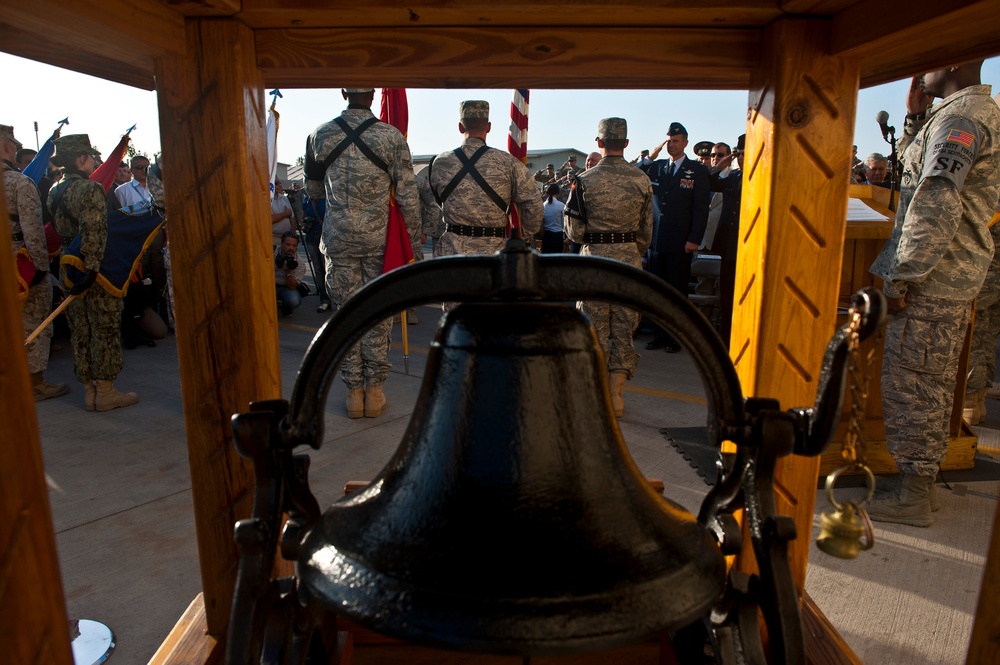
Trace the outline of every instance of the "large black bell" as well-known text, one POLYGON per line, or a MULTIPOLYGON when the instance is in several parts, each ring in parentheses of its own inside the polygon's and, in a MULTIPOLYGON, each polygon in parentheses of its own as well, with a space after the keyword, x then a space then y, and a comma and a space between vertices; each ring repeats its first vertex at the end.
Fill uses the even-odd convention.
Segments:
POLYGON ((299 593, 379 631, 414 642, 499 653, 533 654, 603 649, 685 626, 705 615, 725 590, 725 563, 718 544, 688 511, 652 491, 629 456, 607 398, 605 363, 588 319, 570 307, 525 302, 516 304, 465 304, 448 313, 430 353, 427 372, 412 420, 394 457, 367 489, 334 503, 306 535, 298 551, 299 593))

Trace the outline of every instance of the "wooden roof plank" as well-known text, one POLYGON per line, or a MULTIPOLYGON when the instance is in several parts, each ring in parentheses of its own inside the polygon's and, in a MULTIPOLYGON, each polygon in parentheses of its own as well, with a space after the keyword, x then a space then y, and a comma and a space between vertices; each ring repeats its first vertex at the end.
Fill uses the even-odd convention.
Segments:
POLYGON ((923 73, 968 60, 1000 54, 1000 3, 995 0, 957 0, 949 4, 920 0, 914 0, 906 4, 906 11, 895 11, 896 6, 890 4, 864 3, 848 8, 834 17, 831 47, 832 54, 859 58, 861 64, 862 86, 866 87, 923 73))
POLYGON ((759 64, 760 31, 754 29, 570 28, 559 26, 527 29, 507 27, 380 29, 271 29, 255 31, 258 65, 264 73, 266 84, 290 87, 337 87, 360 84, 399 87, 516 87, 573 88, 586 87, 632 89, 652 88, 747 89, 750 71, 759 64))
MULTIPOLYGON (((326 0, 301 0, 293 5, 285 0, 243 0, 238 19, 255 29, 298 27, 314 28, 342 27, 543 26, 549 25, 570 26, 700 26, 761 27, 782 16, 777 0, 716 0, 694 3, 683 0, 549 0, 545 2, 489 2, 481 0, 425 0, 421 2, 407 2, 400 0, 367 0, 363 3, 333 2, 326 0)), ((843 4, 850 0, 831 0, 843 4)))

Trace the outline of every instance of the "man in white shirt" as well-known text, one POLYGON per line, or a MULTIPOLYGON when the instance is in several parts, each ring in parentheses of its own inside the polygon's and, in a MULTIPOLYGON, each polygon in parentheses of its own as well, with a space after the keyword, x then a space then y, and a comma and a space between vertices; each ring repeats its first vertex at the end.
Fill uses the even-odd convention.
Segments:
MULTIPOLYGON (((711 250, 716 231, 722 211, 722 192, 714 192, 712 197, 709 209, 709 215, 705 234, 699 249, 711 250)), ((732 153, 729 145, 725 143, 715 143, 710 154, 711 162, 711 167, 715 167, 723 158, 732 153)), ((719 178, 726 178, 729 174, 731 167, 727 165, 723 170, 718 173, 719 178)))
POLYGON ((151 196, 146 186, 148 169, 150 165, 149 159, 144 156, 137 155, 132 158, 130 168, 132 176, 132 180, 117 187, 114 191, 119 203, 123 208, 133 204, 151 201, 151 196))

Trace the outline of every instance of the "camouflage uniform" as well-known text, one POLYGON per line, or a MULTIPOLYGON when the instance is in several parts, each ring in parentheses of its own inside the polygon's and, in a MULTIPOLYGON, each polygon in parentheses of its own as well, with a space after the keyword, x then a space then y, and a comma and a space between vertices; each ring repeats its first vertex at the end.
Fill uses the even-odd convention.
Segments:
MULTIPOLYGON (((123 303, 121 298, 108 293, 96 283, 70 303, 67 311, 70 326, 76 376, 83 384, 93 380, 114 380, 123 367, 120 327, 123 303)), ((79 173, 68 173, 49 191, 48 206, 53 214, 56 229, 65 240, 81 235, 81 255, 87 271, 100 270, 107 240, 107 198, 100 183, 83 178, 79 173)))
MULTIPOLYGON (((476 170, 505 203, 519 206, 519 217, 523 238, 532 238, 541 227, 543 216, 542 202, 530 172, 517 158, 502 150, 488 149, 475 165, 476 170)), ((470 175, 466 175, 458 184, 443 204, 444 220, 448 226, 473 227, 504 230, 507 223, 507 215, 470 175)), ((477 237, 459 234, 447 229, 440 239, 440 255, 481 254, 492 254, 502 249, 506 241, 502 234, 496 237, 477 237)), ((462 162, 452 150, 437 156, 428 169, 430 186, 439 196, 462 167, 462 162)), ((475 100, 461 103, 463 118, 488 118, 489 108, 487 102, 475 100)), ((486 143, 481 139, 470 137, 463 142, 461 149, 468 158, 486 143)))
MULTIPOLYGON (((994 256, 982 288, 975 300, 975 317, 969 362, 970 371, 966 390, 967 394, 990 388, 995 378, 996 370, 996 342, 1000 332, 1000 252, 995 251, 994 256)), ((993 224, 990 231, 995 247, 1000 247, 1000 222, 993 224)), ((1000 201, 997 205, 997 214, 1000 215, 1000 201)))
POLYGON ((982 288, 995 248, 987 226, 1000 190, 997 174, 1000 164, 1000 108, 989 98, 990 86, 976 85, 962 89, 928 108, 923 126, 909 118, 899 145, 904 167, 896 223, 892 234, 870 271, 885 281, 884 291, 889 298, 906 298, 906 308, 888 319, 882 377, 883 404, 888 447, 902 473, 934 476, 948 445, 948 424, 956 378, 957 362, 972 300, 982 288))
MULTIPOLYGON (((605 156, 596 166, 579 175, 576 186, 564 213, 566 233, 572 241, 582 244, 581 255, 598 256, 616 259, 641 269, 641 257, 648 249, 652 236, 652 184, 644 173, 617 155, 605 156), (635 233, 635 242, 588 242, 585 234, 635 233)), ((627 308, 604 302, 583 301, 578 305, 592 320, 607 361, 609 372, 625 372, 629 380, 633 377, 639 357, 634 348, 633 334, 639 322, 639 314, 627 308)), ((623 127, 620 131, 623 139, 625 132, 623 127)))
MULTIPOLYGON (((440 240, 446 230, 441 209, 434 198, 425 169, 415 176, 415 183, 420 198, 421 218, 421 232, 433 240, 433 246, 434 256, 438 256, 440 240)), ((419 249, 419 257, 417 251, 418 243, 414 242, 414 255, 416 260, 423 260, 423 255, 422 245, 419 249)))
MULTIPOLYGON (((15 254, 24 247, 37 271, 44 272, 49 270, 47 248, 43 226, 41 204, 38 189, 32 180, 18 171, 15 166, 5 160, 3 166, 5 191, 10 219, 13 249, 15 254)), ((46 279, 29 288, 22 313, 23 330, 25 339, 44 321, 51 311, 52 301, 52 287, 46 279)), ((29 373, 34 374, 44 371, 47 367, 53 326, 49 325, 27 348, 29 373)))
MULTIPOLYGON (((351 144, 323 171, 323 162, 345 138, 345 132, 334 120, 318 127, 307 139, 305 165, 307 193, 311 199, 327 199, 320 248, 326 258, 327 288, 332 301, 339 307, 361 287, 381 274, 385 250, 391 186, 396 186, 396 199, 412 240, 419 230, 420 218, 419 197, 415 187, 411 154, 403 135, 389 123, 375 122, 359 137, 388 167, 387 173, 370 160, 357 145, 351 144)), ((349 389, 382 386, 392 365, 388 361, 391 319, 375 325, 348 354, 342 364, 342 376, 349 389)), ((347 108, 339 117, 353 129, 374 116, 368 108, 347 108)))

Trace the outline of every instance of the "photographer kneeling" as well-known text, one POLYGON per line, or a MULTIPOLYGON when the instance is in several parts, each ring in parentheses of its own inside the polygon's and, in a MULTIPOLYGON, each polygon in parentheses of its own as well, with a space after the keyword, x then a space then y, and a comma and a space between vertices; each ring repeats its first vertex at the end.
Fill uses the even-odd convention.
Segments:
POLYGON ((301 303, 302 296, 309 294, 309 288, 302 282, 305 272, 305 267, 297 259, 298 239, 294 232, 288 231, 281 235, 281 243, 275 253, 275 272, 277 299, 282 302, 282 315, 288 318, 301 303))

